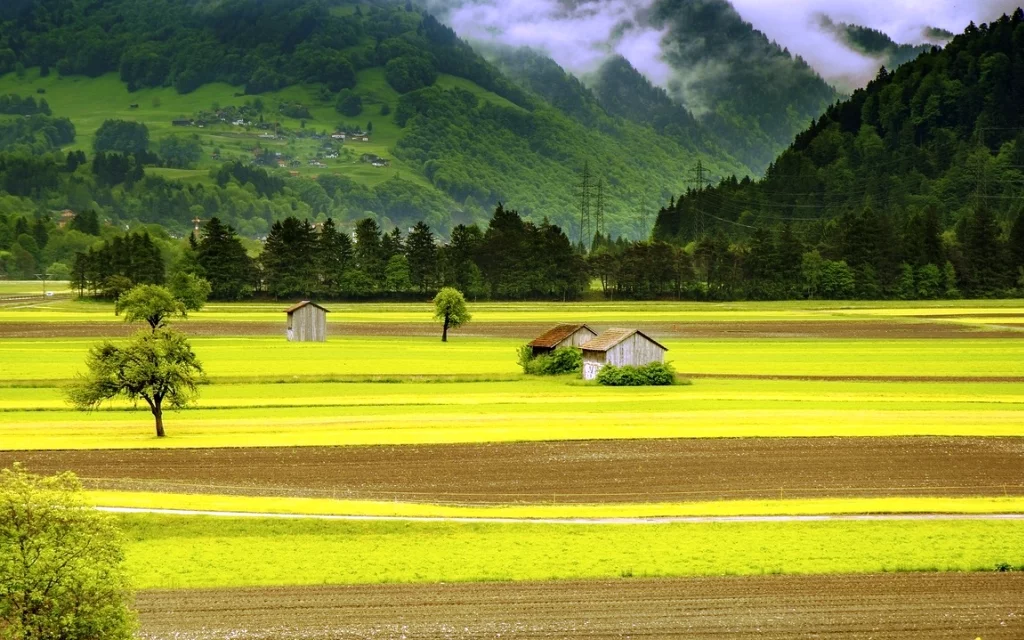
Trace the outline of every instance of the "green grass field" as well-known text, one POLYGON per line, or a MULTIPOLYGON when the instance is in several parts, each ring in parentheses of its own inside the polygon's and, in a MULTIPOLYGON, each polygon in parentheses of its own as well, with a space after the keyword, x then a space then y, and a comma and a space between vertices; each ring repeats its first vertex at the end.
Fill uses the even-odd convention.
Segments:
MULTIPOLYGON (((36 296, 41 296, 44 290, 43 283, 37 280, 26 281, 10 280, 0 280, 0 298, 8 296, 19 296, 23 295, 36 296)), ((47 281, 45 288, 48 291, 59 293, 67 293, 69 284, 65 281, 47 281)))
MULTIPOLYGON (((0 338, 0 447, 8 450, 400 444, 610 439, 821 436, 1024 436, 1024 340, 1012 337, 873 339, 852 337, 665 339, 669 360, 682 372, 694 374, 690 384, 659 388, 605 388, 568 376, 545 379, 522 376, 514 352, 524 339, 469 336, 474 326, 489 335, 503 335, 502 327, 579 320, 602 326, 671 326, 674 322, 771 324, 783 328, 813 321, 837 326, 837 336, 850 324, 967 323, 971 328, 1008 331, 1024 317, 1021 301, 934 303, 757 303, 706 305, 692 303, 472 304, 474 323, 443 345, 437 337, 407 337, 432 323, 428 304, 329 304, 332 327, 381 325, 389 336, 332 336, 326 344, 287 343, 282 337, 196 337, 191 340, 210 377, 195 407, 166 414, 167 439, 155 439, 150 413, 121 401, 97 412, 78 412, 65 405, 61 389, 81 367, 94 338, 0 338)), ((597 525, 492 523, 352 522, 119 515, 128 532, 128 564, 140 588, 713 575, 732 574, 995 570, 999 565, 1024 566, 1024 523, 1015 521, 947 521, 597 525)), ((541 518, 856 513, 1020 513, 1021 498, 857 498, 669 503, 553 504, 480 506, 214 495, 209 494, 96 491, 90 495, 99 505, 291 514, 339 514, 373 516, 541 518)), ((0 334, 15 322, 55 327, 117 321, 107 303, 68 301, 0 307, 0 334)), ((213 304, 177 326, 187 332, 194 323, 218 323, 244 334, 248 322, 283 322, 283 303, 213 304)))
MULTIPOLYGON (((683 372, 706 374, 826 376, 953 376, 1024 377, 1024 339, 940 340, 871 340, 769 339, 744 340, 663 340, 669 351, 665 358, 683 372)), ((444 375, 506 376, 517 373, 515 349, 526 341, 511 339, 454 337, 447 345, 434 338, 398 337, 336 337, 324 344, 289 343, 283 338, 194 338, 193 345, 211 379, 277 380, 330 379, 348 376, 407 376, 444 375)), ((100 342, 96 339, 49 339, 0 339, 0 360, 9 366, 0 376, 0 386, 21 382, 69 379, 82 368, 89 347, 100 342)))
POLYGON ((152 434, 152 419, 147 410, 126 411, 124 406, 88 413, 65 407, 58 388, 0 388, 0 441, 8 449, 355 445, 641 438, 947 435, 1024 436, 1024 392, 1019 384, 909 384, 698 379, 693 385, 657 388, 608 388, 563 379, 462 383, 395 383, 230 384, 205 386, 197 408, 166 413, 167 438, 157 439, 152 434))
MULTIPOLYGON (((984 300, 980 301, 923 301, 901 302, 806 301, 718 303, 672 302, 514 303, 494 302, 470 303, 474 324, 586 322, 595 324, 628 323, 719 322, 785 322, 862 320, 912 322, 931 321, 962 322, 964 318, 983 326, 1024 317, 1024 300, 984 300)), ((368 303, 330 302, 324 304, 331 312, 328 317, 329 324, 354 322, 393 323, 432 323, 432 306, 425 301, 421 303, 368 303)), ((91 321, 104 322, 116 321, 112 302, 65 300, 43 305, 13 309, 0 309, 0 323, 29 321, 62 323, 91 321)), ((190 315, 191 322, 283 322, 283 312, 291 303, 287 301, 275 302, 211 303, 202 311, 190 315)), ((182 321, 179 326, 187 331, 189 321, 182 321)))
POLYGON ((993 522, 874 522, 617 525, 465 524, 390 522, 345 522, 133 515, 121 517, 129 541, 126 550, 129 569, 137 588, 193 588, 223 586, 475 581, 711 575, 754 575, 774 573, 859 573, 889 571, 992 571, 1002 562, 1015 567, 1024 566, 1024 523, 1015 521, 993 522))

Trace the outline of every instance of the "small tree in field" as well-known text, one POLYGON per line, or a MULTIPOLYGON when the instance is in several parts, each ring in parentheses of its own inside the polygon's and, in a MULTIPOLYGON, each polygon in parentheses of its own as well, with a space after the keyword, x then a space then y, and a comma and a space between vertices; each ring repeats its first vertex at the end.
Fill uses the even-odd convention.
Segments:
POLYGON ((208 280, 190 273, 179 272, 171 278, 168 287, 174 298, 181 302, 186 312, 197 311, 201 310, 205 304, 212 291, 212 285, 208 280))
POLYGON ((164 437, 163 414, 164 401, 172 408, 186 407, 197 394, 203 375, 202 367, 184 334, 165 328, 157 328, 150 332, 139 332, 123 347, 107 342, 91 349, 86 363, 89 370, 78 377, 66 391, 69 402, 79 409, 94 409, 106 401, 122 396, 134 401, 145 400, 154 417, 157 437, 164 437))
POLYGON ((162 286, 149 284, 137 285, 121 295, 117 300, 115 306, 115 313, 119 315, 123 313, 126 322, 146 321, 154 331, 158 328, 165 326, 165 321, 172 317, 187 317, 187 312, 202 309, 210 290, 209 282, 191 275, 183 274, 172 282, 173 291, 162 286))
POLYGON ((461 292, 451 287, 445 287, 440 290, 434 299, 435 311, 435 319, 443 322, 442 342, 447 342, 448 329, 453 328, 458 328, 471 320, 471 315, 467 309, 465 300, 461 292))
POLYGON ((136 625, 133 613, 129 608, 132 597, 124 569, 120 535, 111 516, 95 510, 85 500, 81 485, 73 474, 67 473, 52 477, 41 477, 26 473, 17 463, 13 469, 0 470, 0 639, 127 640, 134 637, 136 625))

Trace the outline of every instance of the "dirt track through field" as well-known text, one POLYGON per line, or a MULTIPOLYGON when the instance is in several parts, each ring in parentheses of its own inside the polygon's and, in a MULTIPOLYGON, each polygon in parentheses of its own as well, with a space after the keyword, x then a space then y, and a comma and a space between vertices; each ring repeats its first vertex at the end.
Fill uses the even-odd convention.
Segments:
POLYGON ((39 474, 72 469, 94 488, 245 495, 292 496, 478 504, 517 503, 673 502, 742 499, 905 496, 985 496, 1024 495, 1024 438, 891 438, 685 439, 403 446, 0 452, 0 468, 19 460, 39 474))
MULTIPOLYGON (((1024 338, 1024 327, 1009 327, 945 322, 883 319, 878 320, 789 321, 653 322, 637 322, 624 319, 619 325, 635 326, 657 338, 700 339, 801 338, 838 339, 881 339, 1024 338)), ((95 337, 129 336, 139 327, 115 321, 96 322, 48 322, 44 323, 12 322, 0 323, 0 338, 95 337)), ((230 321, 216 322, 198 320, 178 323, 180 328, 193 336, 213 337, 232 336, 284 336, 284 322, 246 321, 230 321)), ((328 331, 331 336, 437 337, 437 327, 431 323, 391 323, 338 322, 329 324, 328 331)), ((549 329, 552 323, 476 322, 458 330, 459 336, 530 339, 549 329)), ((594 329, 601 330, 609 325, 593 324, 594 329)))
POLYGON ((1024 637, 1024 574, 916 574, 744 577, 553 582, 335 586, 143 591, 137 597, 143 637, 153 640, 219 640, 223 638, 274 640, 365 638, 523 638, 726 637, 737 640, 811 638, 901 640, 908 638, 1009 640, 1024 637))

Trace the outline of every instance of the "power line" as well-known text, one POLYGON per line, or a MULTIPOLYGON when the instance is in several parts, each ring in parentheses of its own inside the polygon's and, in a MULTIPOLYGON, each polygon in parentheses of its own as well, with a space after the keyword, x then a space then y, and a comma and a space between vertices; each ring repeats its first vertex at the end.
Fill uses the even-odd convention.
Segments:
POLYGON ((579 198, 580 217, 579 238, 579 247, 585 250, 591 226, 591 216, 590 199, 594 186, 589 166, 589 162, 585 162, 583 167, 580 181, 576 186, 577 194, 579 198))
POLYGON ((697 199, 697 205, 694 219, 693 236, 695 240, 699 240, 705 236, 705 222, 702 198, 706 184, 711 181, 705 177, 706 170, 701 160, 698 160, 696 166, 691 170, 693 189, 697 199))

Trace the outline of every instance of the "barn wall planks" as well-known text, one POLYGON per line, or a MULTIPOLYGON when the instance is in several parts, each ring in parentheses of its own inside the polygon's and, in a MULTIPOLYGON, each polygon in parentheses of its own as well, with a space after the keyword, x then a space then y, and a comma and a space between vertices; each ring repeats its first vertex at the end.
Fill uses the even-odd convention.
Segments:
POLYGON ((314 305, 306 305, 289 314, 287 334, 289 341, 301 342, 305 341, 322 342, 326 341, 326 312, 314 305))

